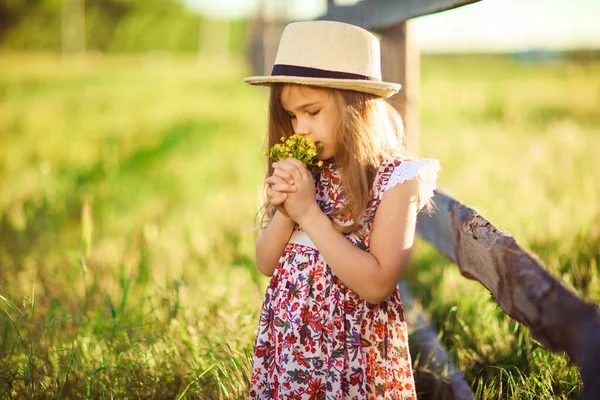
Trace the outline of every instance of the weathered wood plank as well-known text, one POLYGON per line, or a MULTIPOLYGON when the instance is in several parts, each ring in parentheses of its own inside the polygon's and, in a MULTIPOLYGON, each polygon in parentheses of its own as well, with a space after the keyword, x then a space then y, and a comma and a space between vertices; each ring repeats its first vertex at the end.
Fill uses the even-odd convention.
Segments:
POLYGON ((410 19, 416 17, 434 13, 462 6, 468 4, 476 2, 481 0, 364 0, 352 5, 346 6, 329 3, 327 13, 317 19, 344 22, 360 26, 366 29, 373 30, 382 29, 410 19))
POLYGON ((545 270, 537 260, 521 248, 508 233, 498 230, 474 210, 439 192, 433 197, 437 210, 430 216, 425 213, 419 215, 417 226, 418 233, 452 261, 457 263, 463 276, 479 281, 488 289, 506 314, 527 326, 536 340, 553 351, 564 351, 580 369, 584 384, 584 393, 582 399, 600 399, 600 350, 600 316, 597 305, 585 301, 569 290, 545 270))

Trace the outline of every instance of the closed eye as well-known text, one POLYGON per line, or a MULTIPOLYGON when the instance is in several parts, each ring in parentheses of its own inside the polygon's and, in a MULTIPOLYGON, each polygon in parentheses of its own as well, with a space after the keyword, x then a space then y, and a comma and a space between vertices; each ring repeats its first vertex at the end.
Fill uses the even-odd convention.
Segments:
POLYGON ((316 116, 321 111, 319 108, 319 110, 312 112, 308 112, 308 114, 312 116, 316 116))

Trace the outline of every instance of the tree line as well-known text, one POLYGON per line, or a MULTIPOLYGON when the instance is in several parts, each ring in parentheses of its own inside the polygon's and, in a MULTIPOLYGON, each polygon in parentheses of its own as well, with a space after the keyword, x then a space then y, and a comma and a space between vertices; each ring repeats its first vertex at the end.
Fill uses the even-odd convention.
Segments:
MULTIPOLYGON (((202 41, 200 36, 209 30, 202 30, 202 24, 225 24, 228 31, 229 52, 243 52, 246 21, 211 21, 206 17, 191 12, 178 0, 75 0, 82 3, 84 20, 83 28, 85 47, 89 51, 128 53, 161 50, 175 52, 197 52, 202 41)), ((64 24, 73 23, 68 17, 68 8, 74 0, 0 0, 0 48, 14 50, 39 51, 60 51, 64 24)))

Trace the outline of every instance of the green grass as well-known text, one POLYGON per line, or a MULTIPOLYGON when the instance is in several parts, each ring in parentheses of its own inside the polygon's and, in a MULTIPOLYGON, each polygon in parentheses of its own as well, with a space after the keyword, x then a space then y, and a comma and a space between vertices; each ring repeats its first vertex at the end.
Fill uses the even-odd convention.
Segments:
MULTIPOLYGON (((267 280, 254 269, 254 219, 263 172, 261 155, 266 114, 266 91, 242 84, 242 63, 180 57, 163 58, 95 57, 62 61, 53 55, 0 54, 0 359, 0 398, 171 398, 238 399, 246 397, 257 318, 267 280)), ((440 185, 472 206, 538 256, 554 275, 589 301, 600 303, 599 250, 600 150, 600 62, 569 62, 554 67, 519 65, 500 57, 426 57, 422 57, 421 110, 421 154, 441 159, 440 185)), ((452 356, 481 399, 577 398, 582 389, 578 372, 565 356, 551 353, 532 340, 527 329, 504 315, 483 287, 460 276, 459 271, 425 243, 419 242, 405 277, 431 316, 452 356)))

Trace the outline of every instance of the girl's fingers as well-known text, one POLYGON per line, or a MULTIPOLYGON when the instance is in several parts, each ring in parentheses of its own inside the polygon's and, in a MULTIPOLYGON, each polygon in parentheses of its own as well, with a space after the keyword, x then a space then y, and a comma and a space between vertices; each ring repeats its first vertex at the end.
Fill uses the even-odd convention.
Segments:
POLYGON ((280 193, 274 192, 278 194, 276 194, 272 197, 269 198, 269 202, 275 207, 283 205, 287 198, 287 195, 284 193, 280 193))
POLYGON ((302 177, 306 177, 307 174, 310 175, 308 169, 305 164, 297 159, 293 158, 288 158, 286 161, 293 165, 298 172, 302 177))
POLYGON ((294 184, 294 181, 292 176, 288 172, 283 170, 279 168, 275 168, 272 175, 278 177, 290 184, 294 184))
POLYGON ((265 179, 265 182, 269 185, 271 189, 280 192, 294 192, 297 190, 296 186, 290 184, 282 178, 272 176, 265 179))
POLYGON ((280 195, 281 193, 278 192, 273 190, 269 187, 266 192, 267 196, 271 199, 272 199, 280 195))
POLYGON ((294 179, 300 178, 301 171, 296 163, 297 162, 303 165, 300 161, 293 159, 285 159, 287 160, 280 161, 273 164, 274 169, 280 169, 287 173, 294 179))
POLYGON ((284 162, 288 172, 298 181, 303 180, 311 181, 313 180, 311 172, 308 169, 306 165, 302 162, 294 158, 285 159, 284 162))
POLYGON ((295 158, 289 158, 285 160, 285 161, 289 162, 296 166, 296 168, 303 169, 301 168, 305 168, 305 164, 301 161, 295 158))
POLYGON ((278 176, 273 176, 275 175, 268 177, 265 180, 266 183, 270 185, 281 184, 289 185, 293 185, 288 181, 278 176))
POLYGON ((267 190, 267 196, 269 197, 269 201, 274 205, 279 205, 283 203, 287 198, 287 194, 276 191, 269 188, 267 190))
POLYGON ((292 193, 297 191, 297 190, 296 186, 287 184, 273 184, 275 185, 271 185, 271 189, 278 192, 283 192, 292 193))

